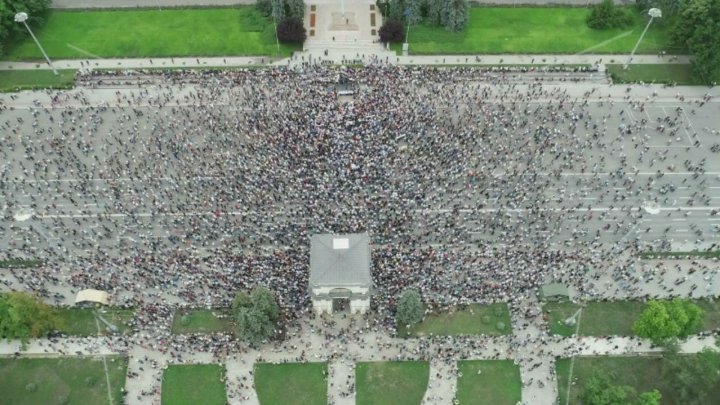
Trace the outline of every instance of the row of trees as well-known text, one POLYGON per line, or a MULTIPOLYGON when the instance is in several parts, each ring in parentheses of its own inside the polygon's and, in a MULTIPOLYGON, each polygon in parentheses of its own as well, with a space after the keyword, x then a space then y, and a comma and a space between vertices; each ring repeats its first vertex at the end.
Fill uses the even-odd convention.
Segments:
POLYGON ((41 26, 44 22, 44 16, 52 0, 0 0, 0 43, 4 48, 8 40, 15 36, 26 33, 24 26, 14 21, 14 15, 18 12, 25 12, 29 15, 28 24, 32 26, 41 26))
POLYGON ((377 5, 385 20, 379 32, 380 40, 384 42, 401 42, 405 40, 405 24, 419 24, 440 25, 451 31, 462 31, 467 25, 470 12, 470 5, 467 0, 377 0, 377 5))
POLYGON ((386 23, 394 24, 392 26, 402 25, 406 23, 413 24, 417 24, 422 23, 432 25, 439 25, 451 31, 459 31, 464 29, 468 22, 470 6, 467 0, 377 0, 377 5, 383 15, 386 23))

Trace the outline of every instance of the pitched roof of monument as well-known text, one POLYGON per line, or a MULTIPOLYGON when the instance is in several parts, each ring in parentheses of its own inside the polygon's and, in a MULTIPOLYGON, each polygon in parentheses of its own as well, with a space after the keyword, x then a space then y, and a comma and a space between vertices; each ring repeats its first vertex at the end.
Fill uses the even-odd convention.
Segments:
POLYGON ((370 269, 371 264, 370 239, 367 233, 357 234, 320 234, 311 236, 310 263, 310 273, 309 282, 312 287, 329 286, 371 286, 372 283, 370 269))

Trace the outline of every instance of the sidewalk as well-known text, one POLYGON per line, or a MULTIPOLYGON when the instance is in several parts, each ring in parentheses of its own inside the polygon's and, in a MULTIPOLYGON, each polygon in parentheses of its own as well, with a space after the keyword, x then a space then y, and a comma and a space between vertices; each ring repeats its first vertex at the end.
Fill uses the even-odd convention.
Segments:
MULTIPOLYGON (((589 54, 577 55, 550 54, 536 55, 501 54, 495 55, 425 55, 393 56, 385 51, 381 54, 369 54, 335 51, 330 51, 326 57, 322 52, 300 52, 290 58, 278 58, 267 56, 222 57, 142 58, 100 59, 68 59, 52 61, 57 69, 79 69, 83 70, 104 69, 180 68, 203 68, 216 67, 225 68, 255 66, 272 64, 278 66, 296 65, 311 60, 331 61, 336 64, 340 64, 347 60, 361 60, 366 63, 381 62, 404 65, 530 65, 557 65, 561 64, 574 65, 621 64, 627 61, 628 55, 589 54)), ((632 63, 641 64, 690 64, 690 57, 686 55, 675 56, 635 55, 632 63)), ((0 70, 50 70, 50 66, 41 61, 33 62, 0 61, 0 70)))

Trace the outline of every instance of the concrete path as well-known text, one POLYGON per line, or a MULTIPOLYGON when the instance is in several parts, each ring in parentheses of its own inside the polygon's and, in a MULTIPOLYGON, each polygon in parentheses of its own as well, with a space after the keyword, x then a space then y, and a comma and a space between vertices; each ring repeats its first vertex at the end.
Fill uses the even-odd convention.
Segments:
MULTIPOLYGON (((366 63, 376 63, 381 62, 405 65, 528 65, 539 65, 580 64, 584 65, 611 64, 623 64, 628 56, 591 54, 575 55, 516 55, 510 54, 502 55, 455 55, 395 56, 389 52, 362 53, 353 51, 334 50, 325 55, 320 51, 299 53, 290 58, 277 58, 257 56, 251 57, 151 58, 105 59, 73 59, 52 61, 57 69, 77 69, 82 70, 105 69, 184 68, 200 68, 219 67, 224 68, 254 66, 271 64, 280 66, 297 65, 308 61, 318 63, 323 60, 339 64, 358 59, 366 63)), ((685 64, 690 63, 689 55, 675 57, 651 55, 636 55, 632 62, 639 64, 664 64, 668 63, 685 64)), ((0 70, 36 69, 47 70, 51 67, 43 62, 30 62, 0 61, 0 70)))
POLYGON ((430 361, 429 382, 422 403, 430 405, 433 404, 451 404, 456 394, 457 386, 458 370, 456 361, 449 361, 438 358, 432 358, 430 361))

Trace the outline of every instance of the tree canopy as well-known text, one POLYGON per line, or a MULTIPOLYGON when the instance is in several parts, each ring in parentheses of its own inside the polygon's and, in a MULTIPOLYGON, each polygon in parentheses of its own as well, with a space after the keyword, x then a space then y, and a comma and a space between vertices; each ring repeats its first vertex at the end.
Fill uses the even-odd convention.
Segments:
POLYGON ((29 17, 27 23, 33 27, 38 27, 44 24, 46 12, 51 3, 51 0, 0 0, 0 43, 5 48, 7 41, 16 35, 26 35, 25 27, 21 24, 14 21, 14 15, 18 12, 26 12, 29 17))
POLYGON ((671 32, 672 42, 676 45, 688 49, 692 57, 694 71, 703 81, 709 84, 720 81, 720 0, 691 0, 687 6, 680 12, 671 32))
POLYGON ((405 290, 398 300, 396 311, 396 322, 400 325, 411 325, 419 322, 422 320, 424 313, 424 306, 423 306, 420 294, 414 290, 405 290))
POLYGON ((404 23, 416 24, 423 23, 434 25, 440 25, 451 31, 458 31, 464 29, 467 23, 469 16, 469 4, 468 0, 388 0, 387 4, 378 1, 378 5, 386 20, 391 20, 400 21, 404 23))
POLYGON ((265 340, 271 337, 275 331, 275 327, 280 317, 280 312, 279 307, 271 291, 263 287, 257 287, 249 294, 244 291, 237 292, 232 307, 237 326, 237 337, 253 346, 257 346, 265 340))
POLYGON ((30 338, 35 338, 40 337, 57 327, 57 322, 51 307, 41 301, 36 297, 24 292, 11 292, 7 293, 0 293, 0 337, 8 339, 20 339, 24 344, 28 342, 30 338))
POLYGON ((635 322, 633 326, 633 330, 638 336, 650 339, 655 345, 663 345, 677 338, 684 338, 698 331, 702 325, 703 312, 698 306, 685 300, 676 299, 671 301, 658 301, 652 300, 648 302, 646 307, 642 314, 635 322))
POLYGON ((670 364, 669 373, 672 377, 668 379, 671 383, 672 389, 677 393, 683 404, 692 405, 698 405, 707 403, 708 389, 716 385, 720 380, 720 353, 711 349, 706 348, 696 355, 691 356, 685 355, 674 355, 669 358, 670 364))
POLYGON ((581 396, 584 405, 660 405, 661 395, 658 390, 653 390, 635 395, 635 391, 631 386, 617 385, 613 384, 613 381, 618 381, 618 379, 603 372, 597 372, 586 381, 581 396))

